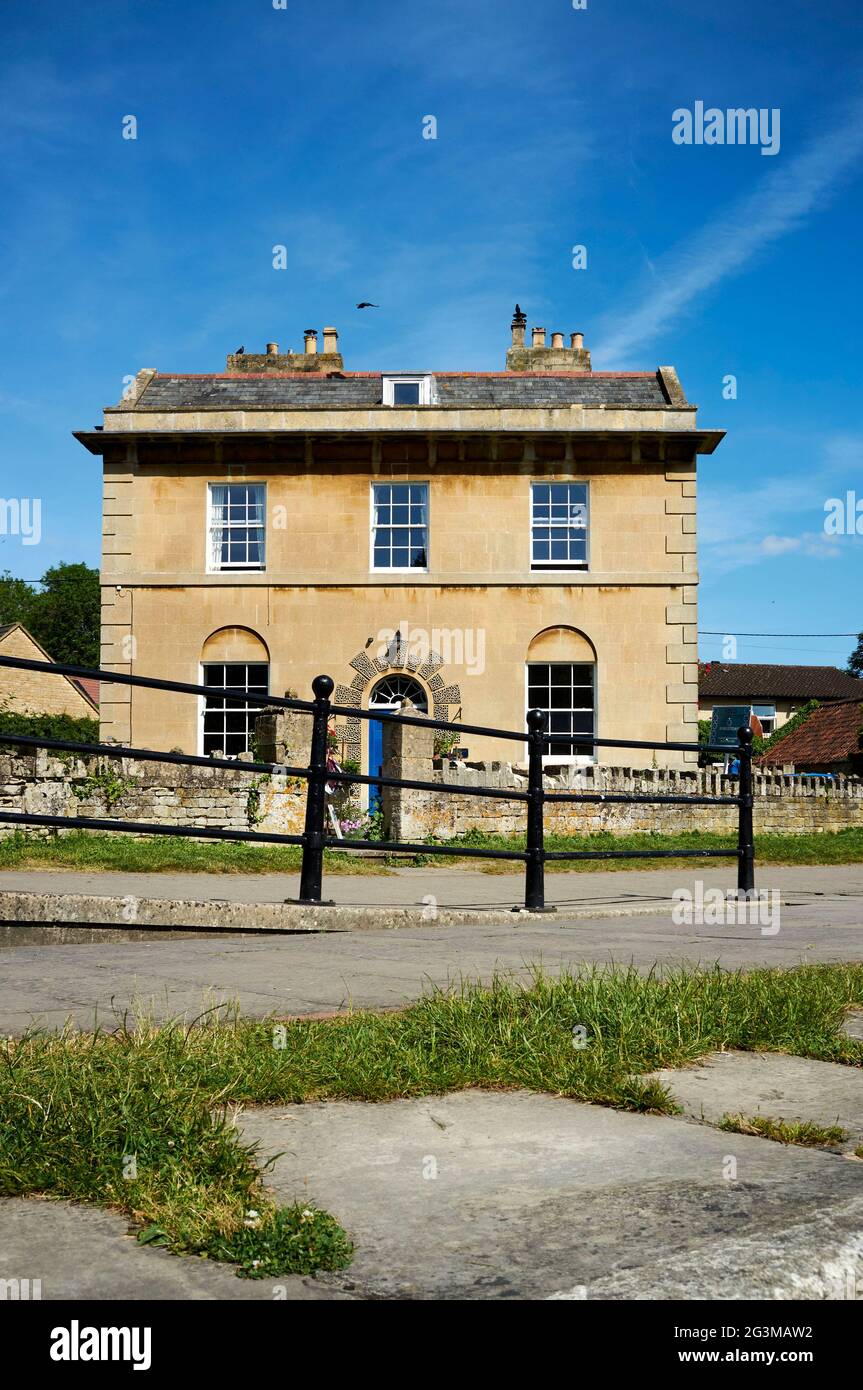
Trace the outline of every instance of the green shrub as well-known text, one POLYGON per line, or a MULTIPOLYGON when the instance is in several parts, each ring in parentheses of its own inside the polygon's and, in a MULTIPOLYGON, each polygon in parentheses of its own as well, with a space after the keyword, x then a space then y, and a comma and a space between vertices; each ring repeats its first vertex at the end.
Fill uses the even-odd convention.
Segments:
POLYGON ((93 743, 99 741, 99 720, 85 717, 77 718, 63 714, 40 714, 18 713, 7 710, 0 710, 0 742, 2 742, 2 732, 79 742, 93 743))

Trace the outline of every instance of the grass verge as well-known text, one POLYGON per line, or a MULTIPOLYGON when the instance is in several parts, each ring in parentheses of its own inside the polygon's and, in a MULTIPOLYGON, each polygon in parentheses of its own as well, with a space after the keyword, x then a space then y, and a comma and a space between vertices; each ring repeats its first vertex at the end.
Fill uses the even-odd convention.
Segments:
POLYGON ((791 1122, 760 1115, 749 1117, 739 1114, 728 1114, 723 1117, 718 1127, 723 1130, 760 1137, 784 1144, 811 1147, 830 1147, 844 1142, 848 1137, 847 1131, 838 1126, 822 1126, 809 1121, 791 1122))
POLYGON ((717 1049, 779 1050, 863 1067, 863 1043, 839 1032, 848 1007, 863 1003, 863 965, 827 965, 747 972, 681 971, 643 976, 630 969, 595 969, 554 979, 538 974, 525 986, 506 979, 431 994, 399 1013, 357 1012, 332 1020, 252 1020, 218 1009, 190 1025, 176 1021, 161 1026, 143 1017, 110 1033, 38 1033, 0 1043, 0 1194, 42 1194, 111 1206, 128 1214, 145 1240, 156 1240, 178 1253, 196 1253, 234 1262, 242 1274, 258 1275, 340 1268, 350 1259, 350 1243, 333 1218, 306 1205, 279 1208, 265 1187, 256 1149, 244 1142, 233 1121, 235 1107, 336 1099, 386 1100, 469 1088, 527 1088, 633 1111, 671 1113, 676 1107, 666 1087, 643 1073, 683 1065, 717 1049))
MULTIPOLYGON (((237 842, 207 843, 170 835, 139 838, 127 835, 80 831, 43 839, 18 831, 0 841, 0 869, 45 868, 138 872, 297 873, 301 865, 301 850, 297 847, 267 846, 237 842)), ((863 863, 863 828, 820 834, 756 836, 756 859, 759 866, 863 863)), ((546 835, 547 850, 653 849, 658 850, 735 848, 735 836, 692 832, 670 835, 648 834, 613 835, 607 832, 583 836, 546 835)), ((395 866, 475 867, 489 873, 523 873, 521 864, 472 860, 469 856, 393 855, 365 858, 360 854, 325 851, 325 874, 389 874, 395 866)), ((635 860, 549 861, 547 872, 614 872, 635 869, 733 866, 735 860, 648 858, 635 860)), ((445 843, 453 846, 510 849, 524 847, 524 838, 472 832, 445 843)))
MULTIPOLYGON (((119 833, 72 831, 44 840, 17 830, 13 835, 0 840, 0 869, 46 868, 130 872, 198 872, 231 874, 299 873, 303 851, 298 847, 235 842, 203 842, 184 837, 167 835, 140 837, 119 833)), ((325 873, 376 874, 391 872, 385 863, 353 855, 324 851, 325 873)))

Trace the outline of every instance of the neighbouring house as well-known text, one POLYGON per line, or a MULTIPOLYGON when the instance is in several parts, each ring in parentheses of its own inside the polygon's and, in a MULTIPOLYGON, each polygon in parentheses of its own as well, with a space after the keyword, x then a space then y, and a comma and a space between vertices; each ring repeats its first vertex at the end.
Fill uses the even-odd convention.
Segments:
MULTIPOLYGON (((50 675, 45 673, 0 666, 0 712, 39 714, 62 714, 77 718, 99 718, 99 685, 97 681, 50 675)), ((0 627, 0 655, 45 662, 53 660, 21 623, 11 623, 0 627)))
MULTIPOLYGON (((554 736, 549 762, 584 761, 572 738, 578 734, 665 741, 697 740, 696 461, 716 448, 723 431, 702 429, 672 367, 640 372, 595 372, 581 337, 535 330, 525 343, 526 317, 518 311, 504 371, 345 371, 335 328, 306 332, 304 353, 233 353, 223 373, 140 372, 122 401, 104 410, 104 424, 75 436, 104 462, 102 666, 117 671, 308 698, 315 674, 332 675, 337 704, 389 710, 406 699, 439 718, 522 730, 527 706, 546 707, 554 736)), ((247 750, 256 708, 215 696, 201 700, 120 685, 102 692, 102 736, 137 745, 234 754, 247 750)), ((336 727, 343 755, 365 770, 379 768, 381 724, 348 718, 336 727)), ((471 735, 470 758, 521 758, 518 745, 471 735)), ((656 765, 680 765, 681 754, 659 752, 656 765)), ((615 749, 599 749, 599 762, 620 762, 615 749)))
POLYGON ((758 760, 765 770, 788 769, 801 772, 863 775, 863 696, 853 700, 838 701, 818 707, 758 760))
POLYGON ((863 682, 833 666, 727 663, 713 662, 702 665, 699 678, 699 716, 709 720, 715 707, 748 705, 760 721, 764 735, 768 736, 783 726, 797 710, 812 700, 834 701, 863 696, 863 682))

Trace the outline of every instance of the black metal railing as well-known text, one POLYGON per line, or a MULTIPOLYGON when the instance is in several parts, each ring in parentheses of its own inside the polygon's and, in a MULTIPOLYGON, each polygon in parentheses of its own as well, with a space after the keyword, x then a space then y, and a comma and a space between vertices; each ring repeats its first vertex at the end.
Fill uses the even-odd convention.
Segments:
MULTIPOLYGON (((547 861, 660 858, 736 858, 738 893, 754 893, 754 860, 751 728, 738 729, 739 778, 737 795, 725 796, 546 791, 543 784, 543 757, 553 738, 546 730, 547 712, 535 708, 527 711, 525 732, 331 704, 334 682, 328 675, 318 675, 312 683, 314 699, 307 701, 81 667, 0 656, 0 666, 182 694, 240 700, 253 705, 282 708, 312 715, 311 748, 308 767, 159 751, 112 743, 90 743, 0 731, 0 745, 194 766, 227 768, 234 771, 279 773, 307 781, 304 831, 297 835, 191 826, 177 827, 112 818, 70 817, 0 810, 0 822, 44 827, 107 830, 143 835, 167 833, 203 839, 296 845, 303 847, 299 903, 322 905, 324 850, 369 849, 401 854, 443 855, 522 862, 525 866, 524 910, 546 912, 544 878, 547 861), (384 840, 341 840, 326 833, 326 785, 332 781, 524 802, 528 808, 525 850, 384 840), (330 719, 336 715, 519 742, 528 746, 527 791, 336 771, 328 767, 327 740, 330 719), (655 849, 545 850, 544 807, 556 803, 608 804, 733 805, 739 809, 736 849, 655 849)), ((728 747, 710 744, 612 739, 578 735, 566 741, 587 751, 599 747, 728 754, 728 747)))

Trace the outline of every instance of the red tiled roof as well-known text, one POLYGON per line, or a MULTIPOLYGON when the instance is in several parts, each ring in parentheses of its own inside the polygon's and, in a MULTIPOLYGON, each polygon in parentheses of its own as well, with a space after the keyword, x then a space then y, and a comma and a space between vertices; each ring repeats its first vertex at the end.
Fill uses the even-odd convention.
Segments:
POLYGON ((98 709, 100 702, 100 682, 92 678, 80 677, 82 678, 73 678, 73 684, 79 687, 82 691, 98 709))
POLYGON ((799 727, 782 739, 757 761, 766 766, 779 766, 790 764, 800 767, 840 764, 860 755, 863 748, 863 703, 859 700, 847 700, 824 705, 813 711, 799 727))

